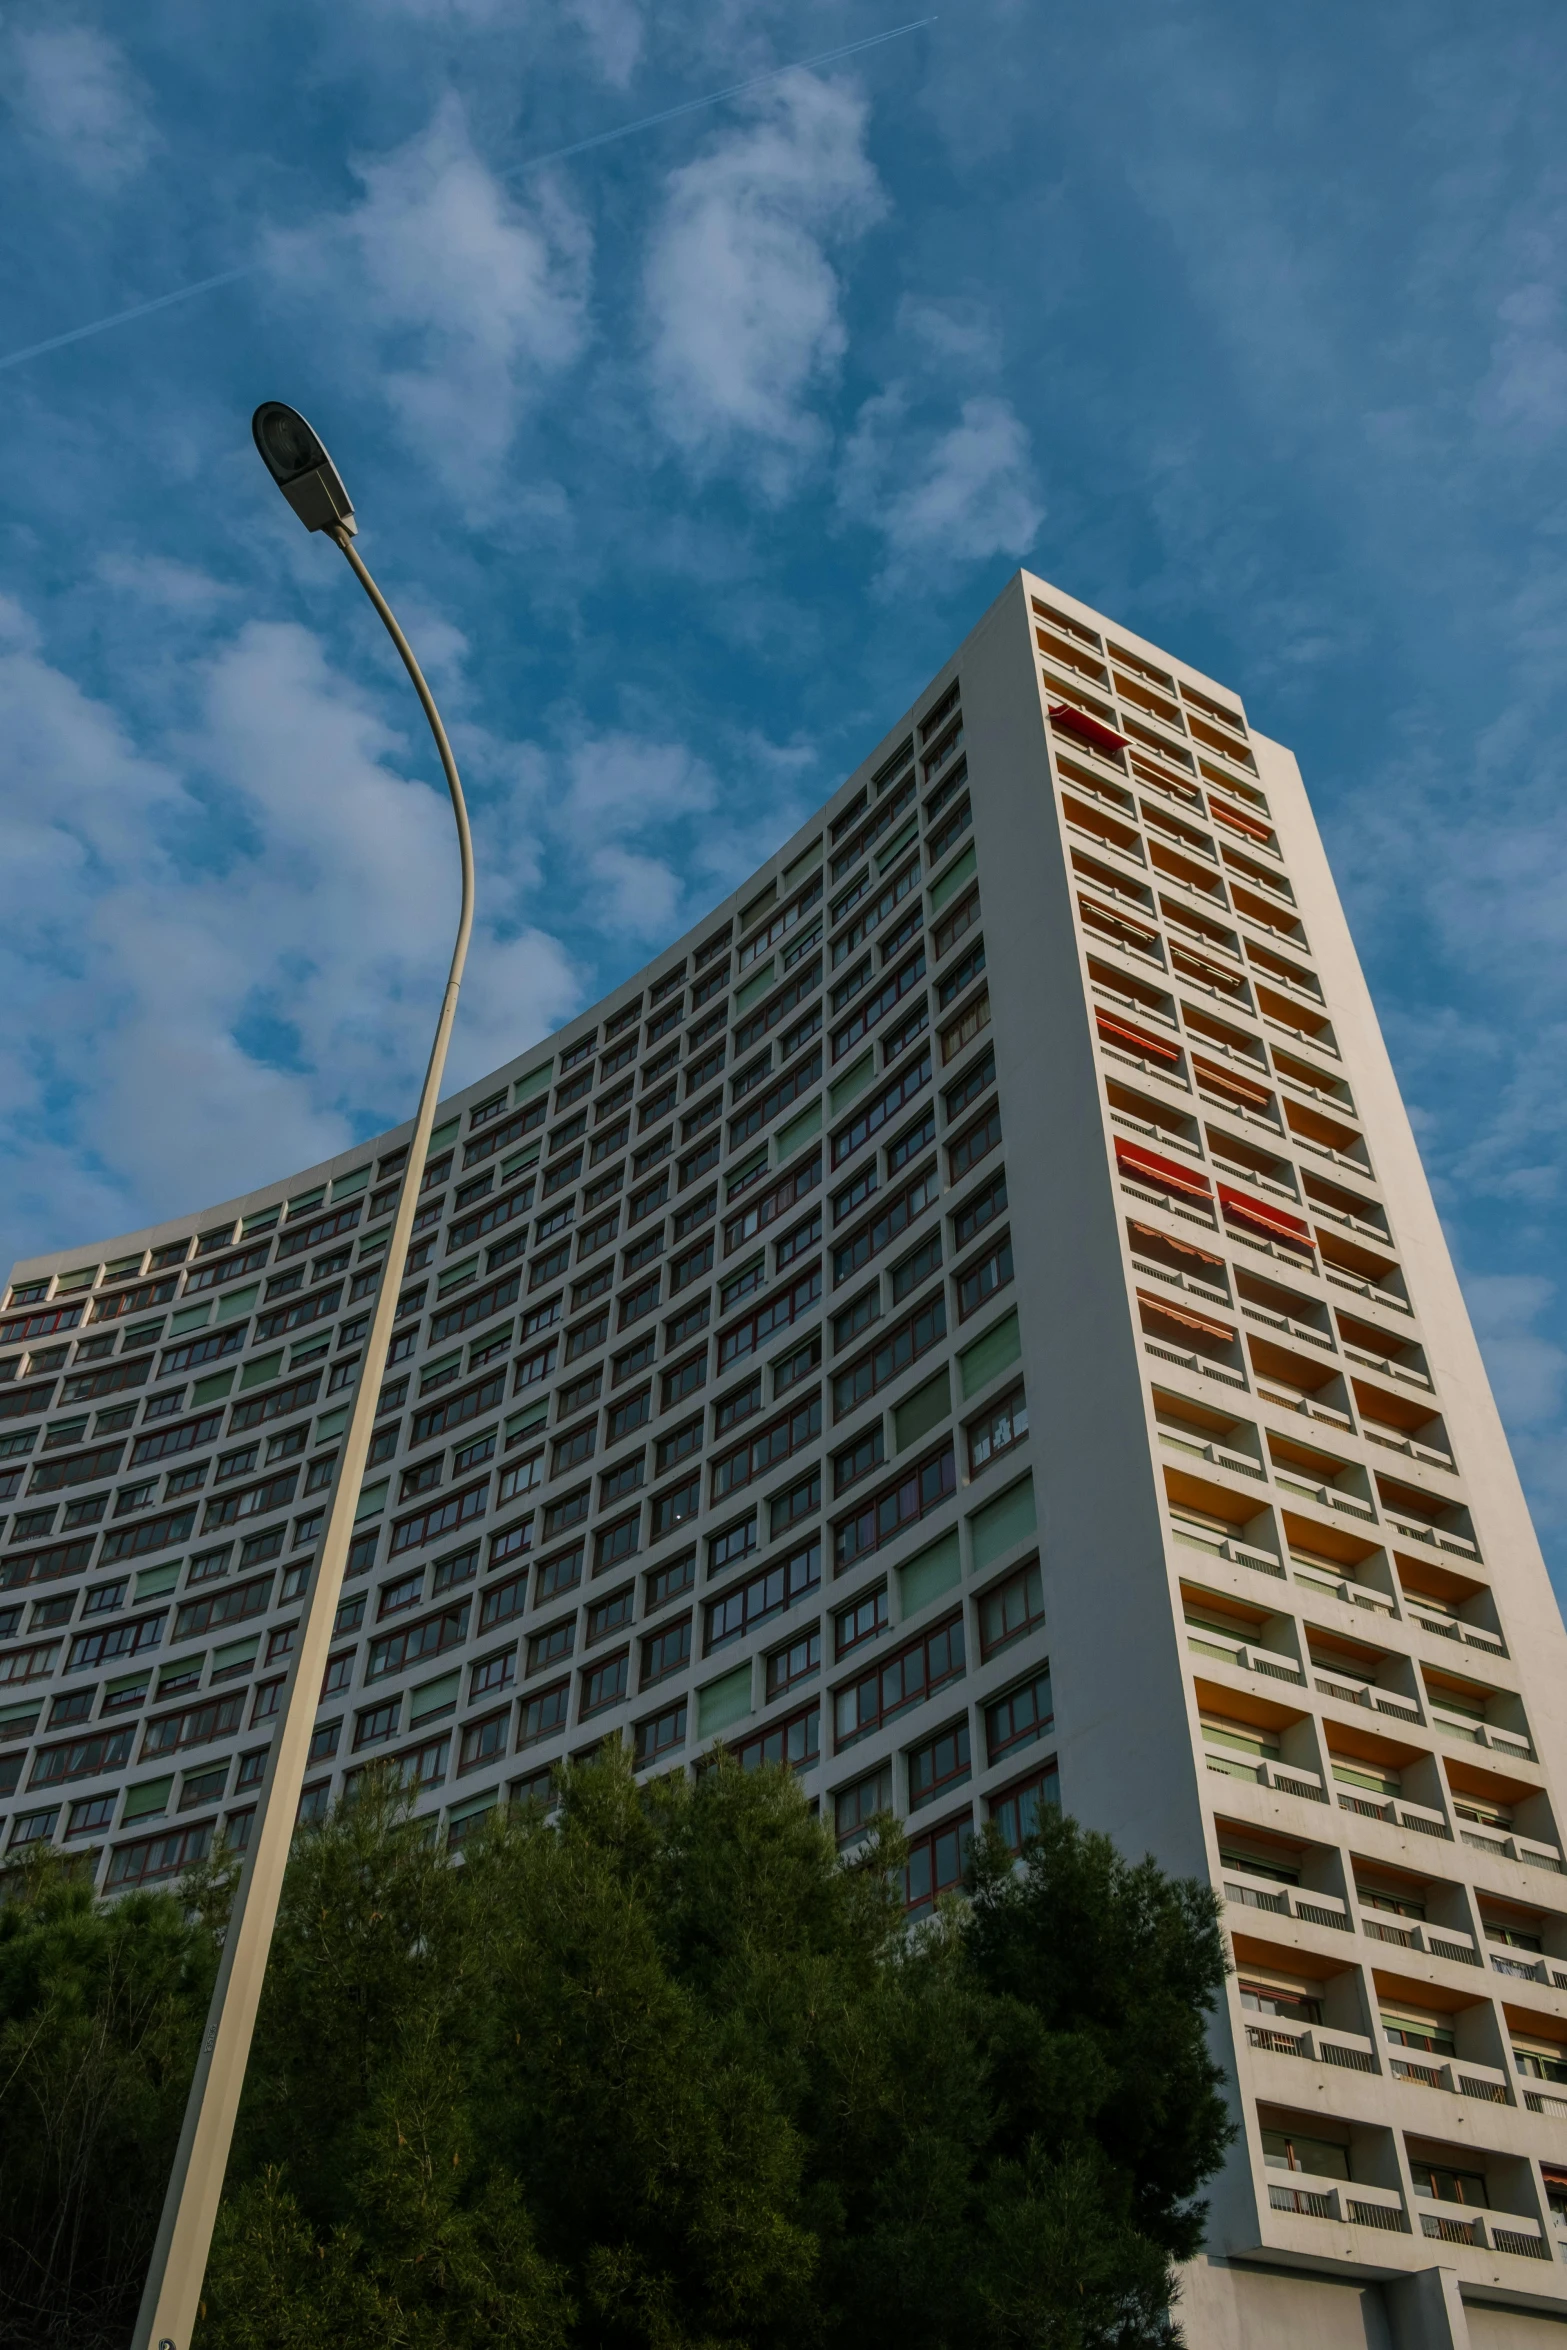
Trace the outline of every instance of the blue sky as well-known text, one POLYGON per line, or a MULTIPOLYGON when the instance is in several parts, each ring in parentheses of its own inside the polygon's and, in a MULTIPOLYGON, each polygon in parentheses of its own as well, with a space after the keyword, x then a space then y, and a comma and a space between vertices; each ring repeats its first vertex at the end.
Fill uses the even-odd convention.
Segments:
POLYGON ((1563 1195, 1567 846, 1560 744, 1567 612, 1567 168, 1559 158, 1567 53, 1552 6, 1263 9, 1211 0, 1129 0, 1120 9, 973 0, 920 31, 539 169, 531 158, 903 21, 862 1, 368 0, 216 11, 151 0, 134 12, 48 0, 0 20, 3 349, 14 351, 231 267, 248 274, 179 305, 0 371, 8 451, 0 532, 0 802, 10 907, 0 942, 0 1257, 126 1228, 286 1172, 407 1111, 450 933, 448 821, 408 694, 337 556, 298 529, 254 458, 247 419, 259 397, 288 397, 313 417, 352 483, 368 553, 408 622, 450 715, 476 812, 482 917, 453 1074, 473 1077, 600 992, 745 873, 863 753, 1022 560, 1240 689, 1257 724, 1295 746, 1316 801, 1548 1551, 1567 1569, 1563 1195))

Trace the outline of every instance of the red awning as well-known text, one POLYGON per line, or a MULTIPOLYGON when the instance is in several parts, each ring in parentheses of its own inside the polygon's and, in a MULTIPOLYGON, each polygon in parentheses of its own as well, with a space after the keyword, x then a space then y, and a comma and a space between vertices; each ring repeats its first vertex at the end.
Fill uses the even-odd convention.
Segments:
POLYGON ((1195 1333, 1226 1343, 1233 1343, 1236 1334, 1233 1327, 1201 1315, 1140 1288, 1136 1292, 1140 1305, 1195 1333))
POLYGON ((1129 1047, 1142 1054, 1149 1055, 1172 1065, 1178 1064, 1179 1054, 1177 1048, 1102 1010, 1096 1010, 1096 1020, 1101 1035, 1129 1047))
POLYGON ((1274 1236, 1283 1238, 1295 1246, 1312 1250, 1313 1242, 1309 1226, 1302 1220, 1277 1207, 1240 1192, 1221 1182, 1218 1187, 1219 1201, 1224 1212, 1256 1225, 1274 1236))
POLYGON ((1211 1197, 1211 1189, 1206 1177, 1143 1147, 1117 1137, 1115 1143, 1117 1162, 1129 1172, 1173 1190, 1206 1200, 1211 1197))
POLYGON ((1048 715, 1052 725, 1076 735, 1096 748, 1110 748, 1120 751, 1127 747, 1127 738, 1088 713, 1067 702, 1049 707, 1048 715))

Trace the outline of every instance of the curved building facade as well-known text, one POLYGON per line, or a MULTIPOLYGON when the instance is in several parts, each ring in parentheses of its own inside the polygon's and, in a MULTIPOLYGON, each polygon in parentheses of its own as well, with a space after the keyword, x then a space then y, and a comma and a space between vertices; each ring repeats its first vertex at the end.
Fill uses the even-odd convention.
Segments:
POLYGON ((1534 2342, 1567 2308, 1566 1640, 1297 768, 1225 687, 1022 573, 862 766, 743 889, 595 1007, 442 1107, 407 1261, 384 1261, 408 1129, 159 1227, 15 1266, 0 1331, 0 1828, 8 1856, 53 1841, 113 1890, 172 1879, 221 1837, 243 1847, 375 1290, 396 1279, 399 1310, 303 1801, 317 1815, 368 1765, 393 1758, 454 1844, 496 1803, 548 1797, 552 1767, 618 1736, 648 1773, 692 1766, 715 1747, 796 1770, 846 1852, 884 1806, 907 1821, 911 1915, 957 1884, 974 1825, 990 1818, 1016 1847, 1047 1803, 1220 1888, 1236 1970, 1217 2032, 1241 2128, 1185 2298, 1193 2340, 1534 2342))

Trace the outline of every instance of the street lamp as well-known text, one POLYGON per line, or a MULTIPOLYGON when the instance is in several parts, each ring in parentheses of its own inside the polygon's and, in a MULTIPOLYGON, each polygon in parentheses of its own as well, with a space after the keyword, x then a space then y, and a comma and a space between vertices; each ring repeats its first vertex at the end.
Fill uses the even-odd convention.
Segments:
POLYGON ((461 857, 461 910, 450 970, 432 1045, 378 1293, 329 1500, 324 1533, 304 1601, 300 1632, 236 1895, 134 2336, 134 2350, 189 2350, 307 1763, 307 1756, 390 1339, 400 1280, 432 1128, 472 925, 474 885, 471 837, 459 775, 436 705, 402 630, 352 543, 357 528, 351 503, 326 450, 303 417, 280 402, 259 406, 251 424, 257 448, 286 498, 310 531, 323 531, 339 545, 391 636, 430 724, 449 788, 461 857))

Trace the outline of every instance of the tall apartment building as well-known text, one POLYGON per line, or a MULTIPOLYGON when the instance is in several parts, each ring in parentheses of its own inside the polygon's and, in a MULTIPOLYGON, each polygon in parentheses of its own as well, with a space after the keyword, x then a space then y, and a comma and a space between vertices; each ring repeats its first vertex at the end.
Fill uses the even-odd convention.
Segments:
MULTIPOLYGON (((454 1843, 495 1803, 548 1795, 552 1764, 619 1735, 649 1773, 690 1766, 717 1745, 797 1771, 846 1851, 884 1805, 907 1820, 911 1914, 957 1883, 974 1823, 993 1819, 1016 1846, 1045 1802, 1220 1889, 1236 1967, 1217 2032, 1240 2130, 1185 2297, 1195 2350, 1244 2342, 1536 2344, 1567 2322, 1567 1644, 1294 758, 1249 728, 1238 696, 1042 582, 1021 574, 861 768, 742 891, 592 1010, 448 1104, 431 1148, 330 1665, 303 1808, 315 1815, 371 1761, 394 1757, 454 1843)), ((169 1879, 222 1835, 243 1846, 405 1159, 407 1129, 205 1212, 13 1269, 0 1338, 0 1796, 7 1853, 54 1839, 113 1889, 169 1879)))

